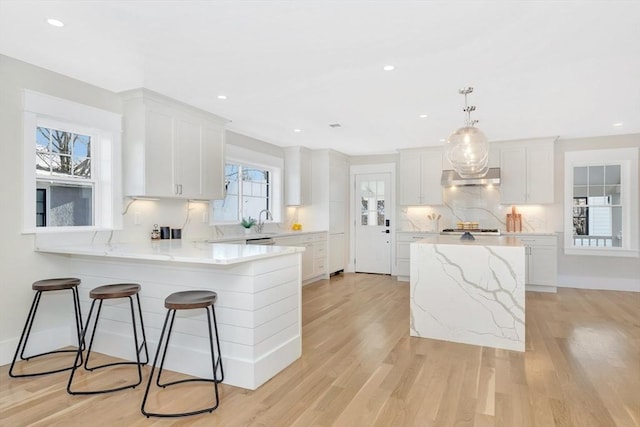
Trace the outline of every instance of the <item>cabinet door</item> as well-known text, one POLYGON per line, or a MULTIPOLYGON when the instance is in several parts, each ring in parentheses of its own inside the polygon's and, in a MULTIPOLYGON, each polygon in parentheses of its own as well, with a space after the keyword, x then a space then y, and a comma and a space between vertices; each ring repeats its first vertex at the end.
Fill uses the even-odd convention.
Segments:
POLYGON ((421 161, 420 156, 415 153, 400 153, 399 174, 399 181, 400 185, 399 204, 402 205, 417 205, 421 204, 421 161))
POLYGON ((527 202, 533 204, 554 203, 554 176, 553 169, 554 165, 553 144, 541 144, 540 146, 534 145, 529 146, 527 150, 527 202))
POLYGON ((528 279, 528 284, 555 286, 557 285, 557 248, 554 246, 529 246, 530 254, 528 258, 529 262, 527 275, 528 279))
POLYGON ((334 234, 329 236, 329 273, 333 273, 340 270, 344 270, 345 266, 345 259, 344 234, 334 234))
POLYGON ((177 197, 183 197, 196 198, 201 196, 201 164, 202 160, 201 151, 201 128, 200 123, 181 118, 174 118, 174 157, 175 177, 174 184, 178 187, 174 190, 177 197))
POLYGON ((426 205, 441 205, 443 202, 443 188, 441 183, 442 169, 442 153, 438 151, 424 153, 420 155, 421 163, 421 204, 426 205))
POLYGON ((313 243, 304 243, 305 250, 302 254, 302 280, 306 280, 314 276, 314 250, 313 243))
POLYGON ((312 201, 312 189, 311 172, 312 164, 310 151, 302 147, 289 147, 284 150, 284 177, 285 205, 290 206, 309 205, 312 201))
POLYGON ((500 157, 501 173, 500 196, 500 202, 503 204, 519 204, 526 203, 527 184, 526 169, 526 147, 517 147, 515 148, 506 148, 501 150, 500 157))
POLYGON ((216 126, 212 124, 208 124, 203 128, 202 151, 202 187, 201 198, 208 200, 220 200, 224 199, 224 129, 222 126, 216 126))
POLYGON ((174 197, 174 182, 173 151, 173 116, 159 111, 151 110, 146 111, 146 130, 145 163, 137 166, 144 169, 144 195, 160 197, 174 197))

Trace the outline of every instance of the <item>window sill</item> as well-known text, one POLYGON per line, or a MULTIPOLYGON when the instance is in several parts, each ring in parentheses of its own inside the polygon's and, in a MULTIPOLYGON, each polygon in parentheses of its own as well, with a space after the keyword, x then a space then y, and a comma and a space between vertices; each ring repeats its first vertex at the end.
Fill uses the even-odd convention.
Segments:
POLYGON ((636 250, 612 248, 602 249, 604 248, 564 248, 564 254, 567 255, 594 256, 620 257, 631 258, 636 258, 640 257, 640 251, 636 250))

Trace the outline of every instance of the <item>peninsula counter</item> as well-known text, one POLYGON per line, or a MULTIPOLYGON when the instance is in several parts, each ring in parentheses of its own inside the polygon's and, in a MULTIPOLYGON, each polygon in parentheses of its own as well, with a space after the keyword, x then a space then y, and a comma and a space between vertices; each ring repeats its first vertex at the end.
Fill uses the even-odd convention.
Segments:
POLYGON ((429 338, 524 352, 525 346, 525 248, 517 238, 498 236, 479 236, 473 241, 460 240, 460 236, 430 236, 411 244, 410 253, 410 336, 429 338))
MULTIPOLYGON (((128 282, 139 283, 142 288, 140 294, 145 328, 151 358, 155 352, 165 315, 164 298, 174 292, 186 290, 213 290, 219 296, 215 306, 226 384, 254 390, 301 356, 301 253, 305 248, 272 246, 224 244, 180 241, 173 240, 135 243, 38 247, 38 251, 65 258, 69 265, 69 274, 83 281, 79 289, 83 314, 87 315, 90 302, 89 291, 99 285, 128 282)), ((201 377, 212 377, 209 354, 205 310, 184 310, 178 312, 165 367, 171 370, 201 377)), ((114 301, 104 304, 94 347, 96 351, 116 357, 135 359, 128 301, 114 301)))

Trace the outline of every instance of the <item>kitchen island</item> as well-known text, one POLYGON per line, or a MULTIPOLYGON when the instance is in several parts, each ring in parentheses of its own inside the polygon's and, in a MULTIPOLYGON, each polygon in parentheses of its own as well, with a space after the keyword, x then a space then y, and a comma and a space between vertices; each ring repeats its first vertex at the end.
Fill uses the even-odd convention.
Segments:
MULTIPOLYGON (((139 283, 144 322, 150 354, 154 354, 165 317, 164 298, 174 292, 188 290, 211 290, 217 292, 218 298, 215 306, 226 384, 254 390, 301 356, 301 253, 305 248, 275 246, 220 244, 174 240, 137 243, 81 245, 39 247, 35 249, 63 259, 69 266, 69 274, 82 280, 79 290, 83 312, 86 317, 90 301, 88 294, 92 288, 104 284, 130 282, 139 283)), ((207 322, 204 310, 184 310, 178 312, 165 367, 178 372, 203 377, 212 377, 208 346, 207 322)), ((123 300, 105 302, 102 312, 94 349, 102 353, 121 358, 135 359, 128 302, 123 300)))
POLYGON ((525 351, 525 248, 517 238, 500 236, 479 236, 474 240, 460 240, 460 236, 431 235, 410 245, 410 336, 429 338, 517 351, 525 351))

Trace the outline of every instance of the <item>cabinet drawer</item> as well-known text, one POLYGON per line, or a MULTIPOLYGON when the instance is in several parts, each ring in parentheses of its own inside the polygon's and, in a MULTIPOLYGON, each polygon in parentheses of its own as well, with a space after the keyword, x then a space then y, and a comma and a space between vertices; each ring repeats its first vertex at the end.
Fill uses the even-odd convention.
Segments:
POLYGON ((557 246, 557 238, 554 236, 519 236, 518 239, 524 244, 528 246, 557 246))
POLYGON ((403 243, 398 243, 396 257, 399 259, 407 259, 407 261, 410 257, 410 245, 409 243, 401 242, 403 243))
POLYGON ((397 276, 409 276, 410 274, 410 261, 408 260, 397 260, 397 276))

